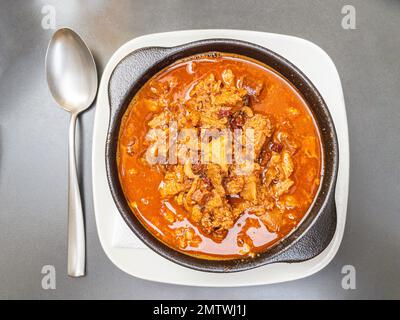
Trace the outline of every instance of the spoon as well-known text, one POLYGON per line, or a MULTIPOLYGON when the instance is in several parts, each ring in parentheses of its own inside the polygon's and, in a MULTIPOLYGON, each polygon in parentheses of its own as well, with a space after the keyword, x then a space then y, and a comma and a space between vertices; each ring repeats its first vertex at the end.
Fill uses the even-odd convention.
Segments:
POLYGON ((80 36, 70 29, 66 28, 61 28, 55 32, 49 44, 46 55, 46 73, 48 85, 51 93, 54 99, 62 108, 71 113, 69 129, 69 181, 68 204, 68 275, 72 277, 79 277, 85 275, 85 236, 83 212, 79 187, 77 176, 75 153, 75 133, 76 121, 79 114, 91 105, 96 95, 98 83, 97 73, 95 63, 92 54, 80 36))

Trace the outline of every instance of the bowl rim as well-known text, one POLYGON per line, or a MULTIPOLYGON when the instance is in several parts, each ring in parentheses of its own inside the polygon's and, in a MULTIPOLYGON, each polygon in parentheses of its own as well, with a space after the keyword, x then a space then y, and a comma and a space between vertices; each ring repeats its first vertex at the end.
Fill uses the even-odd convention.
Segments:
MULTIPOLYGON (((106 158, 107 180, 115 203, 121 215, 135 235, 154 251, 165 258, 178 264, 198 271, 215 272, 234 272, 247 270, 271 263, 279 262, 279 256, 295 245, 314 225, 324 210, 334 205, 334 194, 338 168, 338 145, 335 127, 328 108, 321 95, 309 79, 291 62, 269 49, 255 44, 239 40, 227 39, 209 39, 191 42, 173 47, 148 47, 135 50, 121 60, 114 70, 110 78, 109 86, 114 73, 123 62, 134 54, 139 52, 151 56, 155 51, 158 59, 142 70, 135 82, 130 84, 130 88, 124 96, 120 96, 117 110, 112 110, 110 117, 106 143, 106 158), (284 77, 302 95, 314 117, 321 139, 323 155, 323 163, 321 175, 322 180, 318 191, 314 198, 313 202, 299 224, 285 236, 255 258, 241 258, 229 260, 212 260, 195 257, 173 249, 152 234, 135 215, 127 203, 125 196, 121 199, 121 187, 118 174, 115 178, 116 163, 115 159, 116 151, 113 157, 113 143, 115 150, 118 139, 121 120, 131 100, 138 90, 152 77, 158 72, 178 60, 208 52, 217 52, 239 54, 267 66, 284 77), (309 92, 314 98, 326 122, 324 130, 328 129, 331 139, 330 149, 328 153, 322 139, 322 134, 319 121, 307 99, 300 90, 306 88, 309 92), (254 57, 254 52, 275 62, 273 66, 254 57), (325 176, 325 166, 327 160, 331 161, 330 176, 325 176), (251 51, 251 55, 235 52, 236 49, 251 51), (276 68, 287 68, 290 72, 288 76, 276 68), (310 212, 316 209, 315 204, 319 198, 318 210, 312 217, 310 212), (299 81, 304 88, 300 88, 294 82, 299 81), (326 188, 322 191, 322 185, 327 182, 326 188), (217 49, 222 46, 226 49, 221 50, 217 49), (326 158, 327 153, 330 158, 326 158)), ((109 92, 111 109, 112 100, 109 92)))

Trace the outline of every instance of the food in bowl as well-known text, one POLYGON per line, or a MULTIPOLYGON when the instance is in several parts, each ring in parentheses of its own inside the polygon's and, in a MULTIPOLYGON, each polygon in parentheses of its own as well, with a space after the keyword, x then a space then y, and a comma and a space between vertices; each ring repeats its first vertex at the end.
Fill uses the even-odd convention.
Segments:
POLYGON ((265 251, 293 231, 307 213, 319 189, 322 163, 322 151, 320 138, 314 118, 305 101, 287 79, 269 67, 255 60, 238 55, 218 52, 211 52, 179 60, 156 74, 136 93, 123 117, 120 128, 117 153, 117 168, 122 189, 132 211, 145 227, 158 239, 173 249, 195 257, 210 259, 234 259, 254 256, 265 251))

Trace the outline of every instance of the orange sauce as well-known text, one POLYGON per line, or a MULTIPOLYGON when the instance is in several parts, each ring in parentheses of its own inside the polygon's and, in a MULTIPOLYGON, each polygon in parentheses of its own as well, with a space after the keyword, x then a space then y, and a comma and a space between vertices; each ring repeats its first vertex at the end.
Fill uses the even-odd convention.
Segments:
POLYGON ((120 180, 125 196, 133 211, 146 228, 160 240, 172 248, 185 253, 210 259, 228 259, 242 257, 240 239, 250 245, 253 252, 257 253, 265 250, 292 231, 299 223, 307 212, 319 188, 319 181, 321 174, 321 144, 315 121, 305 101, 297 91, 285 78, 269 67, 250 59, 240 56, 222 53, 215 56, 191 58, 179 61, 161 71, 149 80, 134 97, 125 114, 121 125, 117 157, 120 180), (197 81, 212 72, 220 80, 222 71, 228 68, 231 69, 237 78, 242 76, 251 81, 261 81, 264 87, 257 99, 251 102, 253 110, 267 115, 272 118, 277 129, 287 132, 299 147, 293 157, 295 169, 292 177, 294 184, 286 196, 292 196, 299 204, 294 208, 284 210, 282 224, 277 232, 270 232, 256 215, 244 212, 222 241, 218 241, 202 233, 196 224, 191 222, 187 212, 172 199, 168 200, 162 199, 159 192, 159 186, 163 178, 161 170, 142 161, 146 147, 144 141, 148 128, 146 124, 154 114, 146 108, 145 99, 153 94, 151 90, 154 85, 170 82, 175 84, 168 94, 169 100, 183 99, 197 81), (176 243, 175 228, 191 226, 202 240, 197 247, 179 248, 176 243), (143 148, 132 156, 127 153, 127 147, 133 140, 143 148), (170 223, 163 217, 171 212, 179 218, 176 222, 170 223))

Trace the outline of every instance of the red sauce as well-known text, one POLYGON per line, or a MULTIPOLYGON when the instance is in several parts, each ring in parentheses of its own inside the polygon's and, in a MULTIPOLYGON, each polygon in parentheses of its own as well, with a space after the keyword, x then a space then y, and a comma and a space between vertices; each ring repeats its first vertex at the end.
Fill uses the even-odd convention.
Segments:
POLYGON ((251 252, 255 254, 265 250, 292 231, 299 223, 307 212, 319 188, 322 161, 320 137, 313 117, 305 101, 297 91, 285 78, 269 67, 248 58, 229 54, 218 54, 209 56, 193 57, 177 62, 156 74, 143 86, 133 99, 123 119, 120 131, 117 159, 121 184, 126 198, 131 207, 132 211, 148 230, 170 247, 188 254, 210 259, 229 259, 243 256, 243 241, 250 246, 251 252), (159 187, 164 175, 157 166, 151 166, 142 159, 147 147, 144 143, 148 129, 147 122, 154 114, 146 104, 146 98, 154 96, 154 89, 169 82, 169 91, 167 95, 169 101, 183 99, 197 82, 211 72, 219 79, 222 73, 226 69, 232 70, 237 79, 245 78, 251 88, 252 83, 263 83, 263 88, 257 98, 252 100, 253 111, 271 116, 276 127, 274 135, 286 133, 297 146, 296 150, 292 157, 295 168, 292 177, 294 184, 288 193, 281 197, 286 201, 279 230, 270 231, 257 216, 246 212, 241 215, 222 241, 214 239, 201 232, 197 224, 191 221, 185 209, 177 204, 174 199, 162 199, 159 191, 159 187), (202 241, 195 247, 189 246, 182 248, 178 246, 175 230, 181 227, 191 227, 202 241), (139 151, 129 155, 128 148, 133 142, 139 147, 139 151), (178 218, 172 224, 164 217, 172 214, 178 218), (295 201, 296 205, 291 209, 290 200, 295 201))

